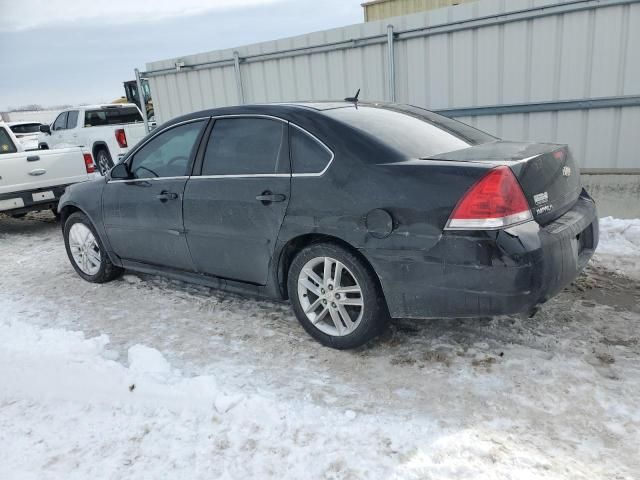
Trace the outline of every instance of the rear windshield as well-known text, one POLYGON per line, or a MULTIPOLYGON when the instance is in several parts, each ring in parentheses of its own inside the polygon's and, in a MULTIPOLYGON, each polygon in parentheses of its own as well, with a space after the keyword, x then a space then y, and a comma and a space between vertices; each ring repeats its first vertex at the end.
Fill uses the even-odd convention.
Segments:
POLYGON ((30 123, 28 124, 23 124, 10 126, 11 130, 16 134, 24 134, 35 133, 39 132, 39 128, 40 124, 38 123, 30 123))
POLYGON ((127 123, 142 122, 142 117, 139 111, 136 107, 107 107, 107 108, 92 110, 87 110, 85 113, 85 127, 121 124, 127 123))
POLYGON ((351 107, 328 110, 323 113, 335 119, 343 122, 368 134, 405 155, 412 158, 426 158, 446 152, 463 149, 474 145, 496 141, 494 137, 454 120, 414 107, 386 106, 380 107, 360 106, 356 109, 351 107))

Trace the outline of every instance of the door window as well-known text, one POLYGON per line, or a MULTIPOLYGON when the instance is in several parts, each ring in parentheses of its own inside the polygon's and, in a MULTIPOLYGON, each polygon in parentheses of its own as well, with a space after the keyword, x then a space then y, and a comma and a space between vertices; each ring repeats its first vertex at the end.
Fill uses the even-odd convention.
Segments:
POLYGON ((58 116, 53 125, 52 131, 53 130, 61 130, 66 129, 67 115, 68 112, 63 112, 58 116))
POLYGON ((68 129, 72 129, 76 128, 77 124, 78 116, 78 111, 69 111, 68 113, 68 117, 66 125, 67 130, 68 129))
POLYGON ((298 174, 307 174, 320 173, 327 167, 333 156, 331 151, 312 136, 296 127, 290 127, 290 133, 292 168, 293 173, 298 174))
POLYGON ((202 175, 265 175, 290 172, 287 143, 286 124, 280 121, 270 119, 250 118, 227 118, 216 120, 207 145, 202 168, 202 175))
POLYGON ((170 177, 186 175, 189 162, 195 152, 197 139, 206 122, 201 120, 174 127, 157 135, 134 154, 131 164, 131 172, 135 178, 170 177))
POLYGON ((10 137, 8 133, 4 128, 0 128, 0 154, 12 153, 16 153, 17 149, 10 137))

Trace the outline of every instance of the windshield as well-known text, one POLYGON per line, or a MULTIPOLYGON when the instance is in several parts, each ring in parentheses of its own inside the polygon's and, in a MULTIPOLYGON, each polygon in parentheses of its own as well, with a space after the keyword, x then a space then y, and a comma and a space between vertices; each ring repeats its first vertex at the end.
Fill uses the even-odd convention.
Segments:
POLYGON ((496 141, 494 137, 454 120, 414 107, 388 106, 358 106, 358 108, 339 108, 322 112, 327 115, 362 131, 409 157, 414 158, 427 158, 431 156, 451 151, 463 149, 474 145, 496 141))
POLYGON ((139 111, 136 107, 106 107, 102 109, 90 110, 85 111, 85 127, 122 124, 127 123, 142 122, 142 117, 139 111))
POLYGON ((39 129, 40 123, 30 123, 26 124, 14 125, 10 126, 10 128, 15 134, 23 134, 38 133, 39 129))

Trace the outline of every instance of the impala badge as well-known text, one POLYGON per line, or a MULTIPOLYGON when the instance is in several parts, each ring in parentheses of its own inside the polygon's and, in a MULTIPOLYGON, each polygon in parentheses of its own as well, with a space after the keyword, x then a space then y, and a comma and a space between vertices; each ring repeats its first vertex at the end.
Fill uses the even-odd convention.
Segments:
POLYGON ((562 170, 562 174, 563 176, 568 177, 571 175, 571 168, 567 166, 564 166, 562 170))

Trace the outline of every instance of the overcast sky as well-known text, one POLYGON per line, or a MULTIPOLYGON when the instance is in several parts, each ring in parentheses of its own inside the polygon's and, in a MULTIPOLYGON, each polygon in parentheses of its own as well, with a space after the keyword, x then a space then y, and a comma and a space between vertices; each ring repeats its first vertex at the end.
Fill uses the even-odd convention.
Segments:
POLYGON ((49 105, 109 102, 125 94, 121 82, 134 79, 134 68, 144 69, 147 62, 296 35, 361 22, 364 16, 358 0, 0 0, 0 111, 27 104, 49 105))

